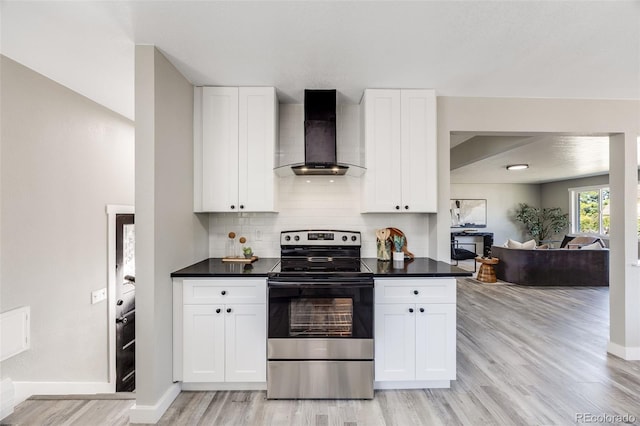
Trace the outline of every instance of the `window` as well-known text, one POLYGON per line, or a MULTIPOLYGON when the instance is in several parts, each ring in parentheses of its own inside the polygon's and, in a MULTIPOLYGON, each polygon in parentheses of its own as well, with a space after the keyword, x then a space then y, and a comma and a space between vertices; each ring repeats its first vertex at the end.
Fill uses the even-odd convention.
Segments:
MULTIPOLYGON (((576 188, 570 189, 571 196, 572 222, 572 233, 595 233, 603 235, 609 235, 610 229, 610 191, 608 186, 600 186, 598 187, 592 187, 576 188)), ((638 191, 638 218, 639 232, 638 236, 640 237, 640 185, 638 191)))

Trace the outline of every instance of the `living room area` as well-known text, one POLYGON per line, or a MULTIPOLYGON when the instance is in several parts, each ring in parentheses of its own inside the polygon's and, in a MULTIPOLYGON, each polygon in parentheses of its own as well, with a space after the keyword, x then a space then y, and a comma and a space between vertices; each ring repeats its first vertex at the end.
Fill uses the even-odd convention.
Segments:
MULTIPOLYGON (((600 287, 606 292, 609 308, 607 352, 627 360, 640 359, 640 316, 637 308, 640 297, 638 258, 638 149, 637 104, 623 101, 594 101, 559 99, 460 99, 446 98, 439 105, 439 112, 444 111, 447 116, 438 118, 438 138, 449 142, 449 169, 438 176, 449 180, 449 193, 441 200, 451 217, 450 201, 469 199, 486 200, 486 227, 465 229, 493 233, 494 246, 504 245, 507 240, 523 242, 533 239, 513 218, 515 209, 522 203, 541 208, 557 207, 572 217, 572 196, 585 188, 609 187, 610 228, 607 232, 609 251, 609 287, 600 287), (525 164, 529 167, 516 171, 507 170, 508 165, 525 164), (594 164, 600 163, 601 170, 594 170, 594 164), (580 157, 581 152, 589 155, 580 157), (615 129, 628 129, 620 132, 615 129)), ((553 237, 554 252, 567 234, 575 232, 570 228, 553 237)), ((487 289, 492 285, 473 280, 477 286, 487 289)), ((447 238, 451 237, 452 227, 449 221, 446 231, 447 238)), ((526 291, 534 291, 532 286, 521 286, 526 291)), ((570 290, 581 290, 577 285, 570 290)), ((466 265, 475 265, 471 260, 466 265)))
POLYGON ((491 256, 500 259, 495 266, 499 280, 525 285, 608 285, 610 216, 611 191, 609 181, 609 138, 605 136, 586 136, 551 134, 535 135, 494 134, 490 135, 466 134, 453 134, 451 138, 451 191, 450 195, 452 258, 461 268, 475 272, 479 268, 474 257, 491 256), (520 164, 522 168, 513 170, 507 166, 520 164))

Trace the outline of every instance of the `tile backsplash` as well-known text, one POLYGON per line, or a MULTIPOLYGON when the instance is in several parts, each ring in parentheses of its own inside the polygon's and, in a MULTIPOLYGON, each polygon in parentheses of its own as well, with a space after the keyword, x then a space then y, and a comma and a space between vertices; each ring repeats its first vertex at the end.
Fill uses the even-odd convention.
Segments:
POLYGON ((278 192, 278 213, 212 213, 209 218, 209 257, 223 257, 230 230, 247 238, 247 245, 252 247, 254 253, 260 257, 279 257, 280 253, 279 242, 280 232, 288 230, 324 229, 359 231, 362 233, 362 257, 376 257, 376 241, 375 230, 379 228, 394 227, 403 231, 407 237, 408 249, 417 256, 428 256, 429 224, 430 214, 360 214, 361 187, 359 178, 347 176, 291 176, 277 179, 278 192), (256 240, 259 233, 261 240, 256 240))

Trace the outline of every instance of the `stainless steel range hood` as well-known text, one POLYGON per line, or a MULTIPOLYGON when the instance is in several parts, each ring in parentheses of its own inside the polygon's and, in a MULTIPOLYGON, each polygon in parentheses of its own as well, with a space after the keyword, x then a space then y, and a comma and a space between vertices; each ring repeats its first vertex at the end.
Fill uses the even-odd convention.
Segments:
POLYGON ((306 89, 304 103, 304 139, 305 157, 303 165, 292 166, 293 172, 297 175, 344 175, 349 167, 343 164, 338 164, 337 159, 336 130, 336 90, 312 90, 306 89))

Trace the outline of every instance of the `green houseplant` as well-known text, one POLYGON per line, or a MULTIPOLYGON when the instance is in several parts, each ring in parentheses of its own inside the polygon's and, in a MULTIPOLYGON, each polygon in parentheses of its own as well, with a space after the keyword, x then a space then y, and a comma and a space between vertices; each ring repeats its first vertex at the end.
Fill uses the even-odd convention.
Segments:
POLYGON ((557 207, 553 208, 539 208, 530 206, 525 203, 520 203, 515 212, 515 219, 524 225, 528 234, 532 236, 539 245, 541 241, 549 239, 550 237, 563 231, 569 227, 569 213, 563 213, 561 209, 557 207))

